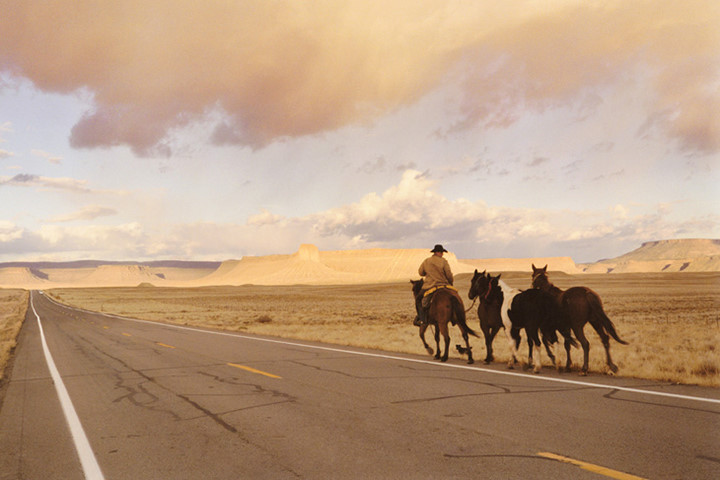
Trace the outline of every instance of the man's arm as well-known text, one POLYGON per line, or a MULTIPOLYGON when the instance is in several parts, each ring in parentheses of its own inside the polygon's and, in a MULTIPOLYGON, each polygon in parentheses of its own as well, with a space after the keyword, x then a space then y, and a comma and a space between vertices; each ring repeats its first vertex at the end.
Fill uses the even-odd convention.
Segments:
POLYGON ((444 271, 448 281, 450 285, 454 285, 454 277, 448 262, 445 259, 444 266, 444 271))

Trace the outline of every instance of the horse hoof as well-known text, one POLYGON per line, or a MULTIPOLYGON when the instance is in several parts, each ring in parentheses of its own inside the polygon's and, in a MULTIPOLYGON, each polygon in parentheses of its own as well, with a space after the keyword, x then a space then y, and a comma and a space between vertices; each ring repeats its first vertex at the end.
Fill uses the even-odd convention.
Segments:
POLYGON ((579 372, 579 375, 582 376, 587 376, 588 374, 588 372, 586 371, 583 371, 579 372))
POLYGON ((467 364, 474 364, 474 361, 471 357, 469 360, 468 358, 467 364))
POLYGON ((442 362, 447 362, 448 358, 444 357, 439 360, 442 362))
POLYGON ((618 372, 618 368, 615 364, 609 366, 609 367, 612 373, 614 374, 618 372))

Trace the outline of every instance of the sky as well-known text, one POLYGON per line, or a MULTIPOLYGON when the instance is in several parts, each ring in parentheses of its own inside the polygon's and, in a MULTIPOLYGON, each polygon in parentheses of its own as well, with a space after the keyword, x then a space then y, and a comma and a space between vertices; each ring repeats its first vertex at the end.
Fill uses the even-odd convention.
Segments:
POLYGON ((522 0, 494 1, 372 0, 324 1, 64 0, 46 1, 0 0, 0 247, 0 261, 134 260, 226 260, 251 255, 289 254, 308 242, 321 250, 431 248, 439 242, 461 259, 569 256, 578 263, 619 256, 653 240, 720 237, 720 2, 688 0, 522 0))

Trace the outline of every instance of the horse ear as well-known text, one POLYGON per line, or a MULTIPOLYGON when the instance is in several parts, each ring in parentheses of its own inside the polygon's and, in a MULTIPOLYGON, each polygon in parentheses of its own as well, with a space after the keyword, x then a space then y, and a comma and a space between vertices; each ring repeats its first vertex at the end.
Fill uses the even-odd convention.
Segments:
POLYGON ((546 264, 543 268, 542 270, 543 272, 547 272, 548 264, 546 264))
POLYGON ((477 275, 479 273, 477 269, 475 269, 474 274, 475 275, 477 275))

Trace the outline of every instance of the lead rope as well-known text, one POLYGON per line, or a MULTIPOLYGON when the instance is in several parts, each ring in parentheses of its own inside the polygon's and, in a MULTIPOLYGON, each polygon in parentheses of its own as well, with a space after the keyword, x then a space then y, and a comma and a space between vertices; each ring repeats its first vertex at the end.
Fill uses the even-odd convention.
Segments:
POLYGON ((478 297, 476 296, 473 300, 473 302, 469 308, 465 310, 465 313, 469 312, 474 306, 476 302, 478 297))

